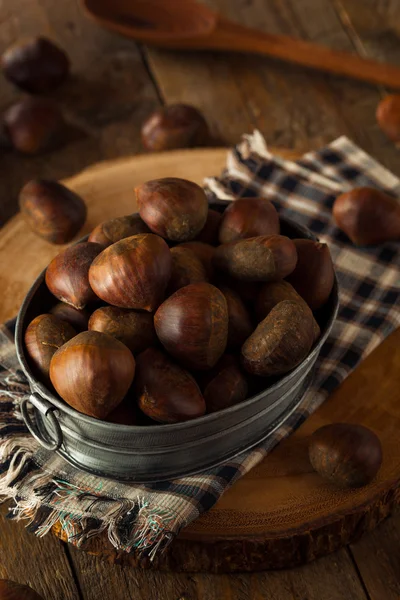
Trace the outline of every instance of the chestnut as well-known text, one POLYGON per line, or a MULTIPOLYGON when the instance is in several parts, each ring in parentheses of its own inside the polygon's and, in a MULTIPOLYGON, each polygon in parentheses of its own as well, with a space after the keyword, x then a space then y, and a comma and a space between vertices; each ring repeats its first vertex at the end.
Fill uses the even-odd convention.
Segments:
POLYGON ((166 287, 170 278, 172 261, 170 249, 162 238, 153 234, 138 234, 121 240, 103 250, 90 267, 89 274, 90 285, 99 298, 116 307, 144 310, 151 312, 157 308, 164 298, 166 287))
POLYGON ((209 244, 203 242, 197 241, 192 241, 179 244, 179 247, 183 248, 187 248, 194 252, 200 260, 205 268, 207 275, 208 279, 212 281, 214 274, 214 268, 213 264, 215 248, 209 244))
POLYGON ((249 310, 253 310, 253 305, 263 285, 263 282, 252 282, 246 281, 245 286, 242 281, 231 276, 228 273, 220 271, 216 271, 214 275, 213 282, 218 287, 224 286, 229 288, 239 296, 249 310))
POLYGON ((376 118, 379 126, 389 139, 396 143, 400 142, 400 94, 392 94, 384 97, 378 105, 376 113, 376 118))
POLYGON ((297 254, 295 245, 288 237, 277 235, 260 236, 227 243, 216 248, 214 256, 214 264, 216 268, 227 273, 231 276, 240 280, 253 282, 264 281, 272 281, 285 278, 294 270, 297 262, 297 254))
POLYGON ((45 93, 51 91, 59 86, 67 77, 69 73, 70 64, 66 53, 50 40, 44 37, 35 37, 18 42, 7 49, 3 54, 1 58, 1 67, 6 78, 20 88, 30 93, 37 94, 45 93))
POLYGON ((209 138, 209 132, 207 124, 202 114, 195 107, 183 104, 175 104, 158 109, 144 122, 141 132, 142 140, 144 147, 149 150, 155 152, 204 145, 209 138))
POLYGON ((33 155, 54 147, 59 143, 65 124, 62 114, 56 104, 49 99, 41 98, 26 98, 10 106, 5 112, 3 116, 3 124, 5 133, 8 137, 13 148, 22 153, 33 155))
POLYGON ((99 308, 93 312, 89 320, 88 329, 105 333, 114 337, 126 345, 134 355, 157 343, 157 338, 154 327, 152 314, 145 312, 141 312, 109 306, 99 308))
POLYGON ((208 201, 203 189, 195 183, 182 179, 170 177, 148 181, 135 189, 137 202, 140 215, 143 220, 153 232, 171 241, 182 242, 194 239, 203 228, 206 222, 208 211, 208 201))
POLYGON ((324 305, 329 298, 333 287, 335 274, 329 249, 327 244, 307 239, 293 239, 296 249, 298 258, 296 266, 292 273, 287 277, 287 281, 291 284, 301 297, 305 300, 312 310, 316 310, 324 305))
POLYGON ((309 457, 312 466, 320 475, 340 487, 345 488, 361 487, 366 485, 374 479, 382 465, 382 449, 380 441, 376 434, 368 428, 358 424, 340 423, 334 423, 319 428, 311 436, 309 447, 309 457))
POLYGON ((161 304, 154 316, 154 322, 157 335, 166 350, 186 368, 202 370, 212 368, 224 352, 227 344, 228 326, 228 316, 227 305, 224 295, 215 287, 208 283, 197 283, 181 288, 161 304))
POLYGON ((164 353, 154 348, 149 348, 137 357, 137 367, 135 387, 139 409, 153 420, 164 423, 174 423, 184 421, 202 416, 206 411, 205 401, 195 380, 191 374, 176 364, 164 353))
POLYGON ((219 286, 220 291, 224 294, 227 303, 228 317, 228 330, 227 347, 232 350, 240 348, 252 332, 254 328, 248 311, 240 297, 235 291, 225 286, 219 286))
POLYGON ((50 379, 57 392, 64 401, 79 412, 100 419, 106 418, 117 406, 123 399, 131 386, 135 372, 135 361, 131 352, 123 343, 111 336, 95 331, 86 331, 77 335, 57 350, 51 360, 50 367, 50 379))
POLYGON ((246 399, 248 391, 248 387, 246 378, 240 368, 239 360, 235 357, 231 355, 225 354, 222 357, 211 371, 205 372, 201 385, 206 406, 207 413, 219 411, 239 403, 246 399))
POLYGON ((97 296, 89 284, 89 268, 93 261, 104 248, 98 244, 89 242, 82 242, 68 247, 57 255, 50 263, 47 268, 45 276, 46 285, 52 294, 61 301, 66 303, 78 309, 82 309, 90 302, 97 300, 97 296))
POLYGON ((299 302, 304 302, 300 295, 296 291, 288 281, 282 280, 280 281, 265 283, 261 288, 257 296, 255 306, 256 315, 259 322, 263 320, 278 303, 284 300, 291 300, 299 302))
POLYGON ((99 224, 91 233, 87 241, 99 243, 106 247, 120 240, 137 234, 150 233, 150 230, 138 214, 124 216, 115 218, 99 224))
POLYGON ((200 242, 201 242, 215 246, 219 245, 219 229, 222 218, 222 214, 212 209, 208 209, 206 222, 203 228, 200 232, 195 239, 200 242))
POLYGON ((128 394, 116 408, 112 412, 108 414, 105 420, 111 423, 124 425, 129 426, 135 426, 140 424, 138 416, 138 408, 136 403, 133 398, 128 394))
POLYGON ((33 590, 30 586, 17 583, 13 581, 5 579, 0 579, 0 600, 44 600, 43 597, 33 590))
POLYGON ((245 342, 241 350, 243 366, 249 373, 264 377, 284 374, 293 369, 305 359, 311 349, 315 339, 314 320, 313 314, 307 305, 288 300, 284 300, 275 306, 245 342))
POLYGON ((172 266, 171 277, 167 289, 167 296, 170 295, 182 287, 183 287, 192 283, 207 281, 206 271, 201 261, 192 250, 179 246, 171 248, 172 266))
POLYGON ((78 309, 70 305, 63 302, 59 302, 50 309, 50 314, 55 315, 56 317, 69 324, 74 328, 77 333, 84 331, 88 329, 89 316, 89 312, 85 309, 78 309))
POLYGON ((272 202, 265 198, 255 197, 257 198, 241 198, 233 202, 225 209, 219 231, 219 242, 223 244, 241 239, 278 234, 280 233, 280 224, 278 214, 272 202))
POLYGON ((30 181, 23 186, 19 196, 19 206, 24 219, 35 233, 47 241, 56 244, 63 244, 72 240, 85 223, 87 212, 85 203, 81 197, 61 184, 55 181, 38 179, 30 181))
POLYGON ((333 216, 337 225, 351 240, 355 245, 366 246, 380 244, 388 241, 400 239, 400 204, 398 200, 375 188, 361 187, 346 192, 337 197, 333 206, 333 216))
POLYGON ((42 381, 47 384, 49 383, 49 377, 50 361, 56 350, 77 334, 74 328, 68 323, 51 314, 42 314, 33 319, 28 326, 25 332, 24 339, 26 351, 34 370, 42 381))

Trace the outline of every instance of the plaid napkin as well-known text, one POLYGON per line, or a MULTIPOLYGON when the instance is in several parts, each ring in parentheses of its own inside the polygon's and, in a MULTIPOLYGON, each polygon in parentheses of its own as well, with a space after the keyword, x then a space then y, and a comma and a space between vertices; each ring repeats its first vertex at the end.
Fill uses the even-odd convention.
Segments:
POLYGON ((355 248, 343 233, 334 226, 331 216, 331 208, 336 195, 344 190, 365 185, 378 187, 400 197, 400 181, 346 138, 342 137, 320 151, 307 154, 294 163, 270 154, 260 133, 254 132, 228 154, 226 169, 221 177, 206 180, 205 185, 210 197, 229 198, 260 195, 271 198, 282 214, 308 227, 329 245, 340 283, 341 306, 338 318, 317 362, 315 378, 300 407, 287 423, 262 445, 202 474, 150 485, 118 483, 87 474, 72 467, 56 454, 43 449, 27 432, 19 412, 19 400, 29 392, 26 380, 19 369, 12 339, 13 323, 5 325, 0 332, 0 445, 0 497, 15 499, 9 517, 29 519, 29 528, 40 536, 46 534, 56 522, 60 522, 70 542, 79 545, 92 536, 106 531, 112 544, 118 549, 133 550, 151 558, 164 549, 180 530, 214 505, 226 489, 266 457, 276 444, 296 429, 327 397, 362 359, 400 324, 400 244, 388 243, 372 249, 355 248))

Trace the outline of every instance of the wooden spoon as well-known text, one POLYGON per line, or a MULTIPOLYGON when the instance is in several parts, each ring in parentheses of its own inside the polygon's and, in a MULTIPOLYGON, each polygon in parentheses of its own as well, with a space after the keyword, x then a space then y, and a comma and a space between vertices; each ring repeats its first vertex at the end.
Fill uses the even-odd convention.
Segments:
POLYGON ((394 88, 400 88, 400 68, 340 51, 336 51, 322 46, 285 36, 264 33, 227 20, 209 8, 192 0, 81 0, 88 15, 104 27, 144 43, 167 48, 200 50, 205 49, 259 53, 310 68, 341 75, 394 88))

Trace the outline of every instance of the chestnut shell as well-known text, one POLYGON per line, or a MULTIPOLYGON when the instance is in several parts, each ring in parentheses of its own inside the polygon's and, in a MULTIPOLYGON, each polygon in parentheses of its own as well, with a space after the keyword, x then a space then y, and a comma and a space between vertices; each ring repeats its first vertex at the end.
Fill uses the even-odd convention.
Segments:
POLYGON ((135 189, 137 202, 140 215, 143 220, 153 232, 170 241, 181 242, 192 240, 200 233, 206 222, 208 210, 208 201, 203 189, 193 182, 183 179, 169 177, 146 182, 135 189))
POLYGON ((208 369, 214 366, 225 350, 227 342, 228 328, 228 313, 226 300, 223 294, 215 287, 208 283, 197 283, 181 288, 161 304, 154 316, 154 322, 157 335, 166 350, 184 366, 190 369, 208 369))
POLYGON ((98 244, 90 242, 82 242, 68 247, 54 258, 47 267, 45 277, 46 284, 51 293, 61 301, 66 303, 78 309, 82 309, 90 302, 97 300, 97 296, 89 284, 89 268, 93 261, 104 248, 98 244))
POLYGON ((116 307, 144 310, 151 312, 157 308, 164 298, 166 287, 170 278, 172 261, 170 250, 165 241, 159 236, 152 234, 139 234, 121 240, 103 250, 93 262, 89 271, 89 277, 90 285, 100 299, 116 307))
POLYGON ((194 252, 201 261, 206 270, 207 276, 210 281, 214 278, 215 271, 213 263, 214 259, 215 248, 209 244, 195 240, 186 242, 179 244, 179 247, 187 248, 194 252))
POLYGON ((88 241, 99 243, 106 247, 120 240, 137 234, 150 233, 150 230, 138 214, 133 214, 115 218, 101 223, 91 232, 88 241))
POLYGON ((174 104, 157 110, 149 116, 142 126, 141 134, 144 147, 149 150, 155 152, 204 145, 207 141, 209 137, 209 133, 207 124, 203 116, 199 110, 192 106, 183 104, 174 104))
POLYGON ((116 408, 123 399, 131 386, 135 372, 135 361, 131 352, 123 343, 111 336, 94 331, 87 331, 79 334, 62 346, 54 355, 50 364, 50 379, 57 392, 65 402, 80 412, 99 419, 103 419, 116 408))
POLYGON ((241 198, 231 203, 225 210, 219 230, 219 242, 223 244, 241 239, 278 234, 280 233, 280 227, 279 216, 274 206, 270 200, 263 198, 241 198))
POLYGON ((85 223, 87 212, 85 203, 81 197, 61 184, 54 180, 30 180, 21 190, 19 197, 19 206, 24 219, 35 233, 47 241, 56 244, 63 244, 72 240, 85 223))
POLYGON ((63 321, 70 324, 74 328, 77 333, 84 331, 88 329, 88 325, 90 314, 86 309, 77 309, 70 305, 63 302, 59 302, 50 309, 50 314, 54 315, 63 321))
POLYGON ((368 428, 358 424, 334 423, 322 427, 315 431, 311 437, 309 447, 309 458, 314 469, 323 477, 329 480, 336 485, 344 488, 361 487, 366 485, 373 480, 380 468, 382 461, 382 449, 380 441, 376 434, 368 428))
POLYGON ((179 289, 189 284, 207 281, 207 277, 205 268, 200 260, 193 251, 188 248, 183 248, 179 246, 171 248, 172 266, 171 277, 167 289, 167 297, 179 289))
POLYGON ((153 348, 149 348, 137 357, 137 367, 135 383, 136 394, 139 408, 148 416, 156 421, 164 423, 174 423, 200 417, 205 413, 206 408, 204 399, 196 382, 190 373, 173 362, 165 353, 153 348))

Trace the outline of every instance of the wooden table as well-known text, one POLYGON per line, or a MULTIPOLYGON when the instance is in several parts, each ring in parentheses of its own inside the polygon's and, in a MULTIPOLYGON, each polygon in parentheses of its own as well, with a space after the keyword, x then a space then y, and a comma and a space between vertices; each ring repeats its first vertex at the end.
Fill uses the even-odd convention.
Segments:
MULTIPOLYGON (((0 159, 0 219, 3 224, 16 210, 16 196, 22 184, 34 176, 64 178, 99 160, 141 152, 140 127, 142 120, 162 103, 189 102, 201 108, 211 126, 216 145, 235 144, 243 133, 258 127, 272 145, 304 150, 317 147, 345 133, 396 173, 400 174, 399 153, 377 128, 374 116, 377 103, 384 91, 370 86, 308 72, 259 57, 207 54, 164 52, 137 47, 134 43, 103 31, 85 19, 74 0, 4 0, 0 5, 0 52, 21 36, 41 33, 56 39, 69 53, 73 66, 73 77, 55 94, 77 131, 64 147, 50 154, 31 159, 4 153, 0 159)), ((0 576, 31 584, 47 600, 127 600, 195 600, 293 599, 322 600, 398 600, 400 596, 400 517, 399 513, 353 545, 307 566, 289 571, 231 576, 172 574, 137 571, 110 565, 62 543, 50 535, 40 540, 27 533, 22 524, 10 523, 0 516, 0 576)), ((395 0, 209 0, 210 4, 232 18, 267 31, 295 35, 342 49, 350 50, 400 64, 400 8, 395 0)), ((3 80, 0 86, 0 110, 4 108, 19 95, 3 80)))

